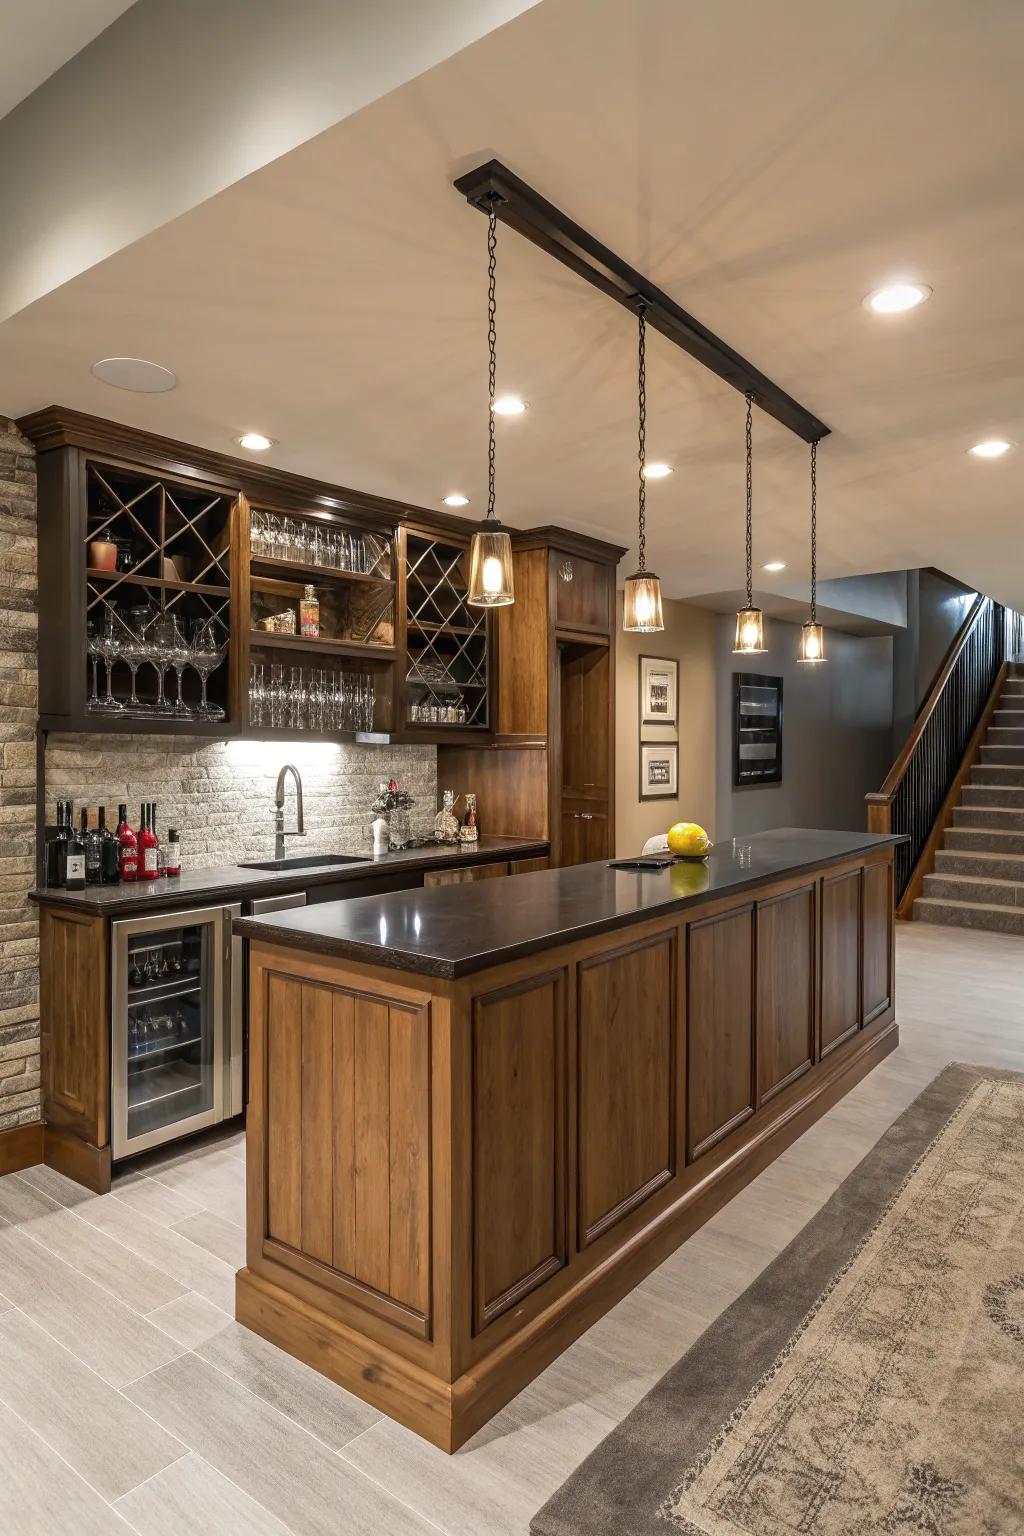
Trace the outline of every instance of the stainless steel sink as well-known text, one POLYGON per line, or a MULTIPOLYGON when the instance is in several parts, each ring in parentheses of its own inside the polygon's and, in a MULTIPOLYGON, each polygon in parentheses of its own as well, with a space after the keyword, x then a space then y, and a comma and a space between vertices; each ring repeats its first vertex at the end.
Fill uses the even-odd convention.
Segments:
POLYGON ((277 860, 257 861, 240 863, 237 867, 245 869, 272 872, 284 872, 372 862, 368 857, 339 854, 325 854, 325 855, 285 858, 277 860))

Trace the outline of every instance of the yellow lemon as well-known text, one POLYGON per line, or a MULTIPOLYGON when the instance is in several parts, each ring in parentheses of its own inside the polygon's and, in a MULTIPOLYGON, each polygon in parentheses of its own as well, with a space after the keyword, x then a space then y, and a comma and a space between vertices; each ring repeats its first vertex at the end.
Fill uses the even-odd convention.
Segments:
POLYGON ((670 828, 667 834, 668 848, 677 855, 703 856, 710 848, 710 840, 705 830, 696 823, 688 822, 680 822, 670 828))

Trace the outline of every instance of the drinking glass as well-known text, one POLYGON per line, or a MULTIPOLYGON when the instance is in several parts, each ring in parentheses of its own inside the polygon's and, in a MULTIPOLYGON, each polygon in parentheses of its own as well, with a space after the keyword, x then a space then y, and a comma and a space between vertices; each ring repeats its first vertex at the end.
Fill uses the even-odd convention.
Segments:
POLYGON ((98 694, 98 670, 101 653, 100 648, 100 631, 98 623, 95 618, 90 617, 87 621, 87 652, 91 674, 91 686, 86 708, 91 711, 97 710, 101 704, 98 694))
POLYGON ((192 711, 185 705, 182 695, 182 675, 190 662, 190 651, 176 615, 168 615, 170 622, 167 632, 166 655, 170 669, 174 671, 176 679, 176 698, 172 707, 172 714, 179 719, 193 719, 192 711))
POLYGON ((196 712, 197 718, 209 721, 218 721, 224 718, 224 710, 217 703, 211 704, 207 698, 207 684, 210 673, 218 668, 223 660, 225 652, 218 644, 212 619, 205 621, 197 619, 194 626, 191 655, 191 665, 200 677, 201 687, 201 700, 196 712))
POLYGON ((119 700, 114 698, 112 692, 112 682, 113 666, 119 654, 118 628, 121 621, 110 603, 104 602, 103 609, 102 628, 97 640, 97 651, 104 661, 106 673, 106 696, 99 699, 95 707, 96 711, 102 713, 123 713, 126 706, 119 700))
POLYGON ((270 723, 273 728, 281 728, 287 726, 287 694, 284 677, 284 667, 280 664, 272 664, 271 669, 270 700, 270 723))
POLYGON ((262 664, 251 663, 249 693, 249 720, 251 725, 260 726, 264 724, 263 714, 265 703, 264 678, 264 668, 262 664))

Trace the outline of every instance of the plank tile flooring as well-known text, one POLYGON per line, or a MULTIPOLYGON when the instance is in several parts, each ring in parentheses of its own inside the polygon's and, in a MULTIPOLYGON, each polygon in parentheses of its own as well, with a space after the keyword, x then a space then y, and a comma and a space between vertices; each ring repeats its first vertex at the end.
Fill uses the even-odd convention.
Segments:
POLYGON ((118 1177, 110 1195, 95 1197, 43 1167, 0 1179, 0 1528, 17 1536, 327 1536, 526 1536, 531 1516, 564 1478, 797 1232, 914 1096, 951 1059, 1024 1069, 1024 944, 1012 935, 901 924, 897 939, 900 1048, 451 1459, 231 1321, 233 1274, 243 1254, 244 1139, 237 1133, 159 1154, 118 1177))

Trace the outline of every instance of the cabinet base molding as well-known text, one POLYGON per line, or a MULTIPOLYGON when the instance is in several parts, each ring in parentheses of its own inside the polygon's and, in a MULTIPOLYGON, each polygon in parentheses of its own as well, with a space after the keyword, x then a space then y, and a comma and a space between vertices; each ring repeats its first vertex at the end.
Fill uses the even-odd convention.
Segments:
POLYGON ((236 1277, 236 1320, 314 1368, 446 1452, 452 1454, 559 1355, 753 1179, 899 1044, 892 1005, 854 1040, 845 1042, 812 1072, 803 1073, 758 1114, 734 1129, 709 1155, 699 1177, 570 1286, 451 1383, 346 1326, 335 1317, 245 1268, 236 1277))
POLYGON ((0 1176, 20 1171, 43 1162, 43 1127, 41 1122, 0 1132, 0 1176))
POLYGON ((99 1148, 56 1126, 46 1125, 42 1129, 42 1146, 41 1157, 35 1160, 44 1162, 49 1167, 98 1194, 108 1193, 111 1187, 112 1154, 110 1146, 99 1148))

